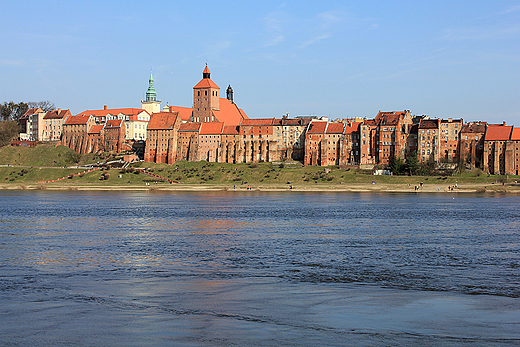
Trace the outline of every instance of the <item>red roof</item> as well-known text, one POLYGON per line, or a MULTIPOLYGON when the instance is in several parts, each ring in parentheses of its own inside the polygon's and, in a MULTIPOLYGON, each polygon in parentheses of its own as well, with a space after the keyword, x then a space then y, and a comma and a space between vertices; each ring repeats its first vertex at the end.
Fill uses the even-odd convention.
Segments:
POLYGON ((30 108, 18 119, 21 120, 19 121, 28 119, 29 116, 32 115, 43 112, 40 108, 30 108))
POLYGON ((274 123, 275 119, 274 118, 271 118, 267 119, 243 119, 240 124, 242 126, 265 126, 274 125, 275 121, 274 123))
POLYGON ((177 112, 160 112, 158 113, 154 113, 151 117, 147 127, 148 130, 167 130, 172 129, 179 115, 177 112))
POLYGON ((379 111, 375 118, 375 121, 381 125, 397 125, 399 121, 400 118, 405 116, 406 115, 406 111, 395 111, 385 112, 379 111))
POLYGON ((69 115, 70 116, 71 115, 70 110, 50 110, 52 111, 48 111, 44 117, 44 119, 63 119, 69 115))
POLYGON ((343 133, 344 127, 344 123, 329 123, 326 132, 328 134, 339 134, 343 133))
POLYGON ((137 115, 143 112, 149 113, 147 111, 143 109, 129 108, 121 108, 119 109, 112 109, 92 110, 88 110, 83 112, 77 115, 92 115, 98 117, 103 116, 107 116, 108 114, 115 115, 122 114, 130 116, 131 115, 137 115))
POLYGON ((419 129, 438 129, 439 127, 439 119, 421 119, 419 125, 419 129))
POLYGON ((511 140, 516 141, 520 141, 520 128, 513 128, 512 134, 511 136, 511 140))
POLYGON ((461 133, 483 133, 486 131, 486 127, 487 123, 485 122, 471 122, 464 125, 463 126, 461 130, 461 133))
POLYGON ((282 118, 280 121, 281 125, 288 126, 304 126, 308 125, 311 121, 311 119, 294 119, 282 118))
POLYGON ((216 135, 217 133, 219 136, 222 132, 222 130, 224 123, 218 122, 209 122, 205 123, 202 123, 201 125, 199 134, 202 135, 216 135))
POLYGON ((99 124, 101 125, 93 125, 89 131, 87 132, 90 134, 98 134, 102 131, 103 127, 103 124, 99 124))
POLYGON ((77 115, 75 116, 71 116, 65 121, 64 125, 76 125, 87 124, 87 123, 91 116, 89 115, 77 115))
MULTIPOLYGON (((221 89, 208 77, 204 77, 194 88, 194 89, 203 88, 214 88, 221 89)), ((210 72, 208 67, 206 66, 203 72, 203 76, 205 76, 207 73, 209 77, 210 72)))
POLYGON ((327 122, 323 121, 315 121, 311 123, 307 132, 307 133, 312 134, 323 134, 325 131, 327 126, 327 122))
POLYGON ((217 120, 226 124, 227 125, 239 125, 243 119, 248 119, 247 115, 240 109, 239 109, 235 103, 231 103, 228 99, 224 98, 219 98, 219 104, 220 110, 218 111, 214 110, 213 112, 217 120))
POLYGON ((233 126, 225 125, 222 132, 223 135, 238 135, 239 133, 238 126, 233 126))
POLYGON ((176 106, 169 106, 170 112, 178 112, 181 117, 182 121, 188 122, 190 118, 191 118, 193 109, 191 108, 176 106))
POLYGON ((179 131, 199 131, 200 129, 201 123, 182 123, 180 126, 179 131))
POLYGON ((121 119, 114 119, 110 120, 107 120, 105 124, 105 128, 120 128, 123 122, 123 120, 121 119))
POLYGON ((359 126, 362 124, 359 122, 355 122, 351 124, 347 124, 344 131, 345 134, 349 134, 360 131, 359 130, 359 126))
POLYGON ((513 127, 514 126, 496 125, 488 125, 485 136, 485 141, 505 141, 510 139, 513 127))

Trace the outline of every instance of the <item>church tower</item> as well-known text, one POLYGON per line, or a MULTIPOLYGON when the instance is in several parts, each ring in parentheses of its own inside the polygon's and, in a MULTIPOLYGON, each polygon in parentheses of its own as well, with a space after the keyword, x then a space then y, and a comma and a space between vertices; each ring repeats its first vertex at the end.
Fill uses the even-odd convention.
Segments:
POLYGON ((228 87, 226 91, 226 96, 228 100, 232 103, 234 103, 233 98, 233 90, 231 86, 229 84, 228 87))
POLYGON ((160 107, 161 101, 157 101, 157 95, 154 86, 154 82, 152 74, 152 70, 150 73, 149 86, 146 93, 146 99, 142 101, 142 108, 152 115, 151 114, 160 112, 160 107))
POLYGON ((203 78, 197 85, 193 87, 194 92, 192 121, 197 122, 210 122, 215 121, 213 110, 220 110, 219 103, 220 88, 211 80, 209 68, 206 66, 203 72, 203 78))

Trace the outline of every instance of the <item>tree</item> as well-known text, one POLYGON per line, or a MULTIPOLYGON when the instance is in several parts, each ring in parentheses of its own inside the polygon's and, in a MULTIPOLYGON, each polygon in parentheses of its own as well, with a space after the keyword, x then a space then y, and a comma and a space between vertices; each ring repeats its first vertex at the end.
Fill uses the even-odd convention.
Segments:
POLYGON ((16 121, 0 121, 0 147, 2 147, 10 144, 12 140, 17 138, 19 134, 20 130, 20 128, 16 121))
POLYGON ((31 108, 40 108, 42 111, 47 112, 55 109, 56 108, 55 104, 48 100, 43 100, 45 101, 33 102, 28 102, 28 106, 31 108))
POLYGON ((0 104, 0 113, 3 121, 4 120, 11 120, 18 121, 19 118, 27 111, 29 107, 27 103, 23 102, 18 103, 18 104, 12 101, 10 102, 4 102, 4 104, 0 104))
POLYGON ((411 156, 407 159, 405 167, 406 171, 408 171, 410 174, 411 175, 415 173, 416 173, 419 168, 419 164, 416 151, 415 153, 414 151, 411 156))
POLYGON ((30 102, 26 103, 24 102, 16 103, 12 101, 8 102, 4 102, 4 104, 0 104, 0 114, 2 120, 11 120, 18 121, 21 116, 30 108, 40 108, 43 112, 47 112, 51 110, 55 109, 55 104, 47 100, 43 101, 35 102, 30 102))
POLYGON ((390 169, 394 175, 398 175, 403 173, 405 168, 405 165, 402 159, 399 157, 393 156, 390 163, 390 169))

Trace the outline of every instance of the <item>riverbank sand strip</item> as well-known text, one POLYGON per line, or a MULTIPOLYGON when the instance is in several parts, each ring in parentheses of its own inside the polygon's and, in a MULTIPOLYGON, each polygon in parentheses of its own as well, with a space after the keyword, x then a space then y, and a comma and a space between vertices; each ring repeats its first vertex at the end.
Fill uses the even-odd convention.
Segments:
POLYGON ((192 191, 196 192, 205 191, 267 191, 324 192, 374 192, 397 193, 501 193, 520 194, 520 185, 509 185, 477 183, 459 184, 457 186, 442 184, 425 184, 422 186, 417 186, 405 184, 379 184, 361 183, 288 185, 276 184, 272 185, 262 184, 255 185, 205 184, 162 184, 138 185, 90 185, 86 184, 82 185, 62 184, 34 185, 4 184, 0 189, 7 190, 57 190, 61 191, 65 190, 84 191, 192 191))

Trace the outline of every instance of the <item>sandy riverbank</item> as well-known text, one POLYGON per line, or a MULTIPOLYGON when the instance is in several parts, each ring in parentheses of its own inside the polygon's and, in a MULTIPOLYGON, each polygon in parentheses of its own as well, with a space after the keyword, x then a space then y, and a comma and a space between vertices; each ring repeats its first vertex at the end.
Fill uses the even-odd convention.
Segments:
POLYGON ((457 184, 457 186, 450 186, 446 184, 425 184, 416 190, 415 186, 401 183, 392 184, 378 183, 374 184, 364 183, 324 184, 326 183, 298 185, 278 184, 239 185, 223 184, 171 184, 159 183, 161 184, 137 185, 61 184, 30 184, 26 185, 16 184, 4 184, 0 189, 5 190, 48 190, 52 191, 57 190, 61 191, 65 190, 80 191, 193 191, 197 192, 204 191, 235 191, 239 192, 252 191, 274 191, 278 192, 283 191, 292 192, 364 192, 407 193, 445 193, 449 194, 458 193, 489 193, 493 194, 497 193, 520 194, 520 184, 493 184, 479 183, 457 184))

